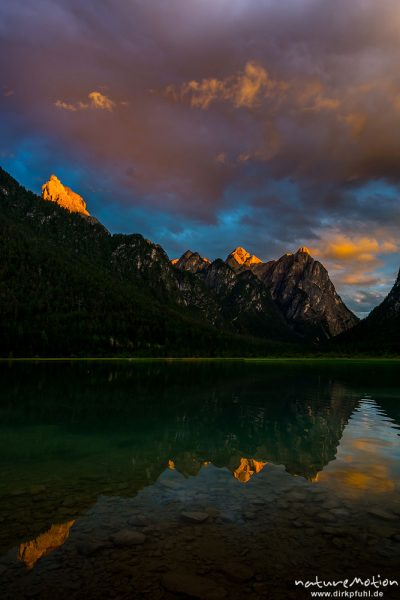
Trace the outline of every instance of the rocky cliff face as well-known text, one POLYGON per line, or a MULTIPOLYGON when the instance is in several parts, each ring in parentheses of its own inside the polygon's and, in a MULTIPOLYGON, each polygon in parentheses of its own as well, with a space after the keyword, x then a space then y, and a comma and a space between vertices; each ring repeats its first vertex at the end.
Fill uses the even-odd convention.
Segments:
POLYGON ((207 287, 212 290, 219 296, 225 296, 232 291, 237 283, 237 278, 234 270, 220 259, 215 259, 202 274, 207 287))
POLYGON ((196 273, 206 268, 211 262, 206 258, 199 255, 199 253, 188 250, 178 259, 172 260, 171 263, 179 269, 193 273, 196 273))
POLYGON ((199 277, 218 299, 226 318, 238 327, 245 321, 246 327, 253 331, 263 331, 264 327, 260 322, 260 317, 265 313, 269 318, 274 314, 278 322, 284 320, 296 333, 307 340, 318 341, 329 339, 353 327, 358 321, 357 317, 346 307, 336 292, 327 272, 321 263, 313 259, 307 247, 301 247, 295 254, 287 253, 278 260, 265 263, 239 246, 230 253, 225 262, 219 259, 211 263, 202 258, 199 254, 188 251, 179 259, 173 263, 177 269, 189 271, 199 277), (275 303, 275 314, 271 305, 275 303))
POLYGON ((122 280, 128 280, 148 286, 159 299, 167 303, 173 303, 192 310, 194 314, 214 325, 221 325, 220 308, 202 280, 194 276, 194 265, 197 261, 200 270, 205 263, 198 254, 188 252, 174 265, 161 246, 157 245, 137 234, 128 235, 114 234, 111 240, 112 251, 110 263, 113 271, 120 274, 122 280))
POLYGON ((86 204, 82 197, 73 191, 68 187, 63 185, 56 175, 51 175, 50 179, 42 187, 42 198, 47 201, 52 201, 71 212, 78 213, 86 216, 90 216, 89 212, 87 211, 86 204))
POLYGON ((174 265, 177 270, 182 271, 190 270, 200 282, 205 285, 219 309, 221 322, 238 333, 246 332, 256 337, 268 337, 272 336, 277 339, 288 340, 293 337, 279 309, 272 300, 269 292, 259 279, 249 270, 235 270, 228 264, 220 259, 205 263, 203 258, 196 253, 188 251, 174 265))
POLYGON ((251 269, 270 291, 273 298, 282 311, 286 319, 296 331, 317 341, 333 337, 351 328, 358 322, 358 318, 347 308, 337 293, 327 271, 320 262, 312 258, 307 247, 301 247, 295 254, 286 254, 277 260, 253 265, 251 269))

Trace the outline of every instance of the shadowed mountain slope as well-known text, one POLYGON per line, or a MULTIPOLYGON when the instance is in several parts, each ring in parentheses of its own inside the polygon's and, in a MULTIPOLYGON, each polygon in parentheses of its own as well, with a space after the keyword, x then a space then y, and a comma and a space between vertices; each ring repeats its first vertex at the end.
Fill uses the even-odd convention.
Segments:
POLYGON ((346 352, 356 352, 365 351, 372 354, 395 353, 400 353, 400 270, 395 283, 395 284, 383 302, 379 305, 363 320, 353 329, 344 333, 334 340, 332 340, 331 349, 346 352))

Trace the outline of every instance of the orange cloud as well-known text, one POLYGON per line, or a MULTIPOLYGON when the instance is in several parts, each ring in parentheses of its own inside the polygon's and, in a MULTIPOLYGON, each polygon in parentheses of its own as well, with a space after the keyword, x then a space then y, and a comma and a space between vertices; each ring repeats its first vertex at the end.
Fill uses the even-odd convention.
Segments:
POLYGON ((316 255, 327 259, 345 261, 364 263, 370 263, 376 261, 379 255, 384 254, 388 254, 399 251, 398 245, 390 241, 379 242, 376 238, 362 237, 350 238, 344 235, 339 234, 334 237, 326 241, 324 245, 315 251, 316 255))
POLYGON ((251 159, 251 155, 248 153, 242 153, 238 155, 237 160, 240 163, 244 163, 250 160, 251 159))
POLYGON ((314 104, 312 108, 315 110, 331 110, 333 111, 339 108, 340 104, 340 101, 336 99, 322 96, 319 96, 315 98, 314 104))
POLYGON ((59 100, 58 99, 55 103, 56 107, 61 109, 73 112, 75 112, 79 110, 85 110, 89 108, 89 104, 81 102, 78 102, 74 104, 73 103, 69 103, 59 100))
POLYGON ((295 102, 304 110, 314 111, 327 110, 335 111, 342 105, 338 99, 329 97, 325 93, 324 87, 319 80, 314 80, 300 85, 295 94, 295 102))
POLYGON ((252 108, 260 104, 263 99, 270 98, 280 99, 284 98, 291 99, 295 106, 305 111, 319 111, 323 110, 336 111, 341 107, 341 101, 326 94, 325 89, 321 82, 317 80, 302 82, 292 82, 272 79, 266 69, 255 61, 247 61, 243 71, 223 79, 211 78, 206 78, 200 81, 192 80, 179 86, 170 85, 165 88, 164 95, 176 102, 188 100, 191 106, 195 108, 208 109, 213 102, 228 102, 237 108, 243 107, 252 108))
POLYGON ((270 80, 267 71, 259 65, 255 63, 250 62, 246 64, 244 73, 239 77, 233 93, 233 99, 234 105, 238 107, 243 106, 252 107, 256 101, 259 94, 264 91, 266 93, 282 85, 277 82, 270 80))
POLYGON ((343 120, 348 126, 355 137, 359 136, 364 130, 367 123, 367 115, 362 112, 351 112, 344 116, 343 120))
POLYGON ((323 262, 330 273, 336 286, 352 286, 366 288, 379 285, 386 285, 387 281, 379 274, 379 269, 382 265, 382 256, 388 254, 399 252, 399 244, 389 239, 381 242, 381 238, 388 235, 384 230, 379 230, 369 237, 360 235, 350 236, 338 232, 334 232, 326 235, 320 234, 320 243, 318 247, 312 249, 312 254, 323 262))
POLYGON ((381 282, 378 277, 374 276, 370 273, 366 273, 363 271, 356 271, 354 272, 343 275, 340 279, 341 284, 348 285, 367 286, 367 287, 375 285, 381 282))
POLYGON ((266 70, 256 62, 251 61, 246 63, 244 71, 221 80, 214 78, 206 78, 199 82, 194 80, 185 83, 179 88, 173 85, 168 86, 165 90, 165 95, 175 101, 189 99, 192 107, 207 109, 212 102, 223 101, 232 103, 236 108, 243 107, 252 108, 264 97, 274 94, 278 94, 287 90, 289 85, 285 82, 272 80, 266 70))
POLYGON ((222 165, 226 164, 228 159, 226 153, 222 152, 215 157, 215 162, 222 165))
POLYGON ((94 108, 103 110, 112 111, 115 106, 115 102, 100 92, 96 91, 92 91, 88 96, 94 108))
POLYGON ((61 109, 73 112, 81 111, 82 110, 86 110, 90 108, 104 110, 112 112, 115 106, 115 102, 100 92, 94 91, 88 94, 89 102, 85 102, 79 101, 75 103, 69 103, 64 101, 58 100, 55 102, 55 106, 61 109))

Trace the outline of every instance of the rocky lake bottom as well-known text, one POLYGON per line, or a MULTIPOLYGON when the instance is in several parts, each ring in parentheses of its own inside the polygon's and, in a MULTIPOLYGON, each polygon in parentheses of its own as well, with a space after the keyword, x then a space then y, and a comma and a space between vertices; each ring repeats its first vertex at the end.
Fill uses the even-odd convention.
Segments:
MULTIPOLYGON (((385 387, 370 383, 363 369, 354 380, 347 370, 273 371, 264 367, 200 368, 154 367, 141 371, 131 367, 107 365, 96 367, 26 367, 22 380, 20 364, 7 370, 0 434, 1 462, 0 527, 0 598, 76 599, 109 598, 168 599, 180 598, 217 599, 310 598, 310 591, 294 581, 372 579, 382 582, 400 580, 400 450, 397 373, 385 372, 385 387), (56 393, 61 374, 65 374, 65 386, 56 393)), ((383 598, 399 598, 399 586, 382 584, 383 598)))

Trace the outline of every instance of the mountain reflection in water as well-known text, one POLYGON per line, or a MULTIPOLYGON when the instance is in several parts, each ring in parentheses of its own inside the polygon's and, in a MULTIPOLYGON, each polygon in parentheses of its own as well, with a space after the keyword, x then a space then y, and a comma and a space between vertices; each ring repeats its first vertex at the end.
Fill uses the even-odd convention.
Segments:
POLYGON ((330 462, 319 474, 318 480, 331 485, 345 493, 360 497, 366 494, 377 494, 394 491, 399 484, 400 478, 400 457, 399 426, 391 419, 385 413, 373 399, 362 399, 354 411, 345 429, 334 461, 330 462))
MULTIPOLYGON (((209 542, 216 533, 211 527, 235 528, 237 540, 246 532, 253 541, 248 553, 257 551, 257 533, 269 527, 267 520, 272 519, 282 545, 295 548, 294 535, 316 536, 319 521, 340 547, 340 536, 329 532, 342 518, 366 531, 368 523, 386 535, 384 546, 389 554, 395 541, 400 504, 399 384, 395 367, 338 366, 248 363, 152 363, 106 362, 102 363, 20 364, 1 365, 0 457, 0 546, 7 569, 15 557, 33 571, 65 548, 72 552, 86 552, 85 548, 97 547, 104 553, 113 552, 113 531, 130 526, 137 530, 144 513, 154 514, 152 527, 171 527, 179 538, 180 512, 193 507, 207 518, 209 542)), ((10 597, 18 591, 10 583, 10 597)), ((310 550, 317 547, 309 538, 310 550)))
POLYGON ((25 543, 20 544, 18 551, 18 559, 22 561, 28 568, 32 568, 41 557, 46 555, 59 547, 65 542, 69 535, 70 530, 75 521, 73 520, 63 524, 52 525, 48 531, 40 535, 35 539, 25 543))

